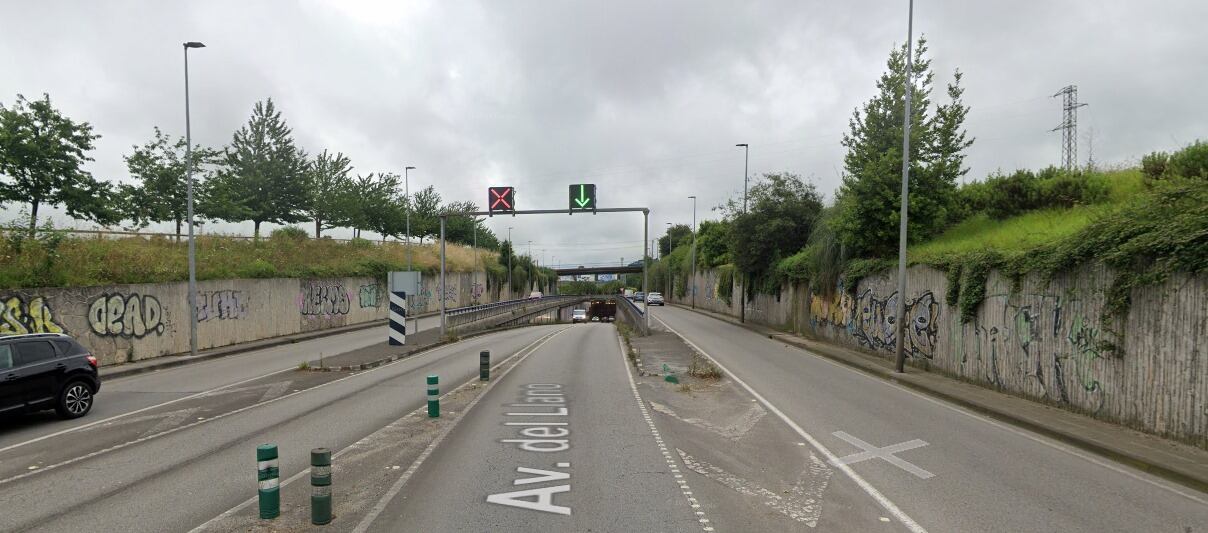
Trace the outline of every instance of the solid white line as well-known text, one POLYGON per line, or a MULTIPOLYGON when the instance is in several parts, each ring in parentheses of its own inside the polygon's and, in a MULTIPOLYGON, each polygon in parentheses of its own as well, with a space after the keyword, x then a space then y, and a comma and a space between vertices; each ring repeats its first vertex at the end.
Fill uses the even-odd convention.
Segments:
POLYGON ((461 416, 441 432, 425 449, 394 484, 390 488, 352 531, 352 533, 364 533, 397 495, 423 463, 463 419, 469 414, 479 401, 492 391, 510 372, 521 364, 531 355, 555 337, 570 328, 564 328, 542 339, 537 339, 540 343, 530 349, 511 366, 501 373, 496 379, 491 381, 461 412, 461 416))
POLYGON ((747 391, 770 411, 775 414, 816 449, 825 456, 827 460, 851 479, 884 508, 889 513, 895 517, 914 533, 926 533, 926 529, 917 523, 895 504, 847 465, 838 462, 839 458, 832 452, 774 405, 717 360, 700 347, 673 328, 660 318, 654 317, 665 327, 710 360, 737 383, 744 387, 747 391))
MULTIPOLYGON (((190 530, 190 533, 199 533, 212 524, 229 517, 258 501, 258 496, 254 496, 190 530)), ((539 338, 492 367, 493 370, 506 364, 510 360, 541 341, 561 332, 561 330, 539 338)), ((337 459, 354 449, 358 445, 373 435, 373 433, 334 453, 332 459, 337 459)), ((310 474, 309 469, 305 469, 280 482, 282 488, 310 474)), ((475 377, 442 396, 447 397, 460 391, 464 388, 474 383, 478 383, 479 379, 475 377)), ((426 412, 426 406, 421 406, 388 425, 386 427, 413 415, 426 412)))
POLYGON ((132 411, 66 429, 0 448, 0 453, 45 440, 74 432, 83 430, 153 409, 204 396, 229 388, 292 370, 294 370, 290 367, 207 390, 187 396, 145 407, 132 411))
MULTIPOLYGON (((821 361, 880 384, 891 387, 926 401, 1053 449, 1079 458, 1096 465, 1183 497, 1201 504, 1208 505, 1208 500, 1195 493, 1187 492, 1179 485, 1133 471, 1061 442, 999 421, 965 407, 949 403, 867 372, 838 362, 801 347, 774 340, 758 335, 762 339, 796 349, 821 361)), ((705 315, 709 318, 729 323, 728 321, 705 315)), ((662 320, 654 317, 665 325, 662 320)))

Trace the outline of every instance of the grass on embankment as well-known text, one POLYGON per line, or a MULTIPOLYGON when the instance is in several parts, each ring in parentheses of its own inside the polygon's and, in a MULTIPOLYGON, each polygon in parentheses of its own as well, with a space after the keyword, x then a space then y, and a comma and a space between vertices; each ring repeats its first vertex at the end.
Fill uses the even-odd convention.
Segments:
MULTIPOLYGON (((187 243, 161 237, 109 239, 77 238, 50 232, 40 234, 36 240, 16 234, 0 235, 0 289, 166 282, 188 280, 187 243)), ((218 236, 204 236, 197 239, 197 276, 199 280, 241 278, 374 276, 384 279, 386 271, 406 269, 407 261, 406 247, 395 243, 377 244, 367 241, 338 242, 326 239, 265 238, 259 242, 218 236)), ((447 268, 452 271, 470 271, 475 264, 475 254, 470 247, 450 244, 447 248, 447 268)), ((413 246, 414 269, 432 272, 439 270, 439 249, 437 244, 413 246)), ((494 266, 496 253, 478 249, 478 265, 494 266)))
POLYGON ((908 258, 911 263, 934 264, 948 258, 986 250, 992 250, 1006 256, 1032 250, 1040 246, 1055 243, 1074 235, 1099 219, 1110 216, 1131 201, 1148 194, 1144 178, 1136 168, 1105 173, 1101 176, 1107 180, 1108 197, 1105 202, 1092 205, 1079 205, 1068 208, 1056 208, 1033 211, 1001 220, 995 220, 984 214, 977 214, 953 226, 936 238, 908 247, 908 258))

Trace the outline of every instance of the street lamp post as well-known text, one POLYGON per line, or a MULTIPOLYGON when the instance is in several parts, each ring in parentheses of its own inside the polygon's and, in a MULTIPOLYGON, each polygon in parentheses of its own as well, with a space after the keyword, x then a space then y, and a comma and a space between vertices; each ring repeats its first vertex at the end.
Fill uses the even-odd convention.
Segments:
MULTIPOLYGON (((508 285, 509 293, 513 292, 512 261, 512 257, 515 253, 515 249, 511 233, 513 227, 508 227, 508 242, 510 250, 508 257, 508 285)), ((516 297, 512 293, 511 296, 516 297)))
POLYGON ((696 270, 696 249, 695 245, 696 233, 696 212, 697 196, 689 196, 693 201, 693 215, 692 234, 691 257, 690 288, 691 286, 691 308, 695 310, 696 284, 695 276, 696 270))
POLYGON ((406 220, 406 236, 405 243, 407 250, 407 270, 412 271, 412 251, 410 241, 410 228, 409 217, 412 206, 412 202, 409 193, 409 170, 416 169, 416 167, 410 166, 406 166, 404 171, 405 173, 405 195, 407 199, 406 220))
POLYGON ((205 44, 198 42, 184 42, 183 47, 184 53, 185 87, 186 133, 186 171, 187 193, 188 243, 188 268, 189 274, 187 303, 190 309, 190 356, 196 356, 198 344, 197 335, 198 324, 197 307, 196 270, 196 259, 194 229, 194 210, 192 169, 193 163, 191 156, 191 123, 189 98, 188 52, 190 48, 204 48, 205 44))
MULTIPOLYGON (((668 297, 674 298, 674 289, 672 281, 672 276, 670 263, 669 259, 664 256, 665 262, 666 262, 665 266, 667 270, 667 285, 665 289, 667 292, 668 297)), ((672 241, 671 240, 670 232, 673 225, 671 222, 667 222, 667 234, 669 249, 670 253, 672 241)))
MULTIPOLYGON (((749 145, 745 143, 740 143, 735 146, 744 148, 744 184, 743 207, 743 214, 746 214, 748 210, 747 205, 748 186, 749 176, 749 145)), ((740 281, 740 323, 745 323, 745 278, 740 271, 739 275, 740 281)))
POLYGON ((904 105, 903 134, 903 143, 901 183, 898 280, 896 319, 896 351, 895 372, 904 373, 905 348, 906 268, 906 253, 907 239, 910 143, 910 131, 912 115, 911 99, 913 86, 912 71, 912 38, 913 0, 909 0, 908 29, 904 105))

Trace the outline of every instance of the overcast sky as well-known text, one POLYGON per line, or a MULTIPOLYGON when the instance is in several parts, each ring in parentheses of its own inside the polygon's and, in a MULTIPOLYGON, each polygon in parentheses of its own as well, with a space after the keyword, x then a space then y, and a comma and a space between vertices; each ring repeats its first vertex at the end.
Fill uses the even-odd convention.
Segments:
MULTIPOLYGON (((88 170, 108 181, 130 181, 122 156, 150 138, 155 125, 174 135, 184 135, 182 41, 197 40, 208 46, 190 53, 194 142, 221 148, 247 119, 256 100, 272 97, 307 152, 343 151, 361 173, 419 168, 411 173, 411 191, 432 183, 446 199, 485 202, 488 185, 514 185, 519 208, 565 208, 569 183, 597 183, 600 207, 649 206, 652 239, 670 223, 692 222, 691 194, 699 196, 697 218, 718 218, 713 207, 742 190, 743 153, 734 143, 750 143, 750 175, 786 170, 810 178, 830 199, 838 186, 844 152, 839 143, 852 111, 872 95, 890 49, 905 40, 907 1, 785 2, 609 1, 436 1, 167 2, 151 1, 2 2, 0 102, 49 93, 58 108, 102 134, 88 170)), ((965 73, 969 134, 978 139, 968 153, 971 180, 998 169, 1037 168, 1060 161, 1060 100, 1050 95, 1072 83, 1088 106, 1079 110, 1080 161, 1087 159, 1092 131, 1094 159, 1102 165, 1126 164, 1155 149, 1170 149, 1207 136, 1208 1, 1026 0, 1006 1, 920 0, 915 3, 914 31, 927 37, 939 87, 957 67, 965 73)), ((640 258, 642 247, 641 215, 495 217, 489 224, 501 236, 511 225, 519 249, 562 264, 640 258)), ((250 234, 251 223, 206 228, 250 234)), ((8 203, 0 220, 14 219, 20 206, 8 203)))

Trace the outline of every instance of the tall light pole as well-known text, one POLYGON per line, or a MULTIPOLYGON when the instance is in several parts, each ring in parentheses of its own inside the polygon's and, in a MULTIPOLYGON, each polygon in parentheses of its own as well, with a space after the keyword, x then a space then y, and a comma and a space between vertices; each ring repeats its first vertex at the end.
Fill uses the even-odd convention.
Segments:
POLYGON ((409 193, 409 170, 416 169, 416 167, 410 166, 405 166, 405 195, 407 199, 406 220, 406 234, 407 262, 407 270, 412 271, 412 251, 410 241, 410 229, 409 216, 412 209, 412 202, 409 193))
MULTIPOLYGON (((740 143, 735 146, 744 148, 744 184, 743 207, 743 215, 748 211, 747 204, 749 173, 749 145, 745 143, 740 143)), ((740 285, 740 323, 745 323, 745 276, 739 271, 740 285)))
MULTIPOLYGON (((509 293, 513 292, 512 258, 515 253, 515 249, 511 234, 513 227, 508 227, 508 243, 510 251, 508 257, 508 285, 509 293)), ((513 298, 516 295, 512 294, 513 298)))
POLYGON ((693 216, 692 233, 691 256, 691 271, 689 279, 691 284, 691 305, 692 309, 695 309, 696 286, 695 280, 696 264, 696 250, 695 246, 696 232, 696 212, 697 196, 689 196, 693 201, 693 216))
MULTIPOLYGON (((674 290, 672 280, 671 268, 669 259, 664 256, 665 262, 666 262, 665 266, 667 270, 667 284, 666 289, 668 297, 674 298, 674 290)), ((671 222, 666 222, 667 230, 667 234, 669 249, 669 254, 670 252, 672 243, 670 233, 673 226, 671 222)))
POLYGON ((908 10, 908 34, 907 43, 903 131, 903 145, 901 179, 900 228, 899 235, 898 295, 895 324, 896 328, 896 360, 895 372, 904 373, 905 349, 906 263, 908 208, 910 145, 910 131, 912 115, 911 99, 913 83, 912 70, 912 36, 913 0, 910 0, 908 10))
POLYGON ((196 270, 196 259, 194 229, 194 215, 193 186, 191 148, 191 123, 189 97, 188 52, 190 48, 204 48, 205 44, 198 42, 183 42, 185 78, 186 143, 186 168, 188 235, 188 268, 189 274, 187 303, 190 309, 190 356, 196 356, 198 343, 197 336, 198 322, 197 305, 196 270))

